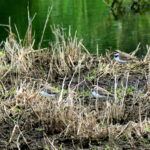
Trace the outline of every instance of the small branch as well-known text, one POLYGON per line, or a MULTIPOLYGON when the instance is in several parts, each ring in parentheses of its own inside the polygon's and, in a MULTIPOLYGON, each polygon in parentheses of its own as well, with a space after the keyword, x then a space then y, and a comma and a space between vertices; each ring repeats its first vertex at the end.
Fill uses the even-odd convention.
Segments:
POLYGON ((119 139, 118 138, 128 127, 131 123, 130 121, 128 124, 127 122, 127 124, 121 131, 115 138, 115 139, 119 139))
POLYGON ((117 76, 115 74, 115 82, 114 91, 115 103, 117 103, 117 76))
POLYGON ((43 39, 44 35, 47 25, 49 18, 52 10, 52 6, 51 8, 48 8, 48 12, 47 16, 43 30, 40 42, 38 48, 39 50, 41 47, 41 46, 43 39))
POLYGON ((58 102, 59 104, 62 100, 63 91, 65 83, 66 77, 66 75, 63 80, 61 92, 59 98, 58 102))
POLYGON ((12 132, 11 136, 9 140, 9 142, 10 144, 12 140, 15 135, 16 131, 16 130, 18 127, 18 125, 15 125, 12 132))
POLYGON ((140 48, 138 47, 140 47, 140 43, 139 43, 136 49, 132 52, 131 56, 134 56, 140 48))

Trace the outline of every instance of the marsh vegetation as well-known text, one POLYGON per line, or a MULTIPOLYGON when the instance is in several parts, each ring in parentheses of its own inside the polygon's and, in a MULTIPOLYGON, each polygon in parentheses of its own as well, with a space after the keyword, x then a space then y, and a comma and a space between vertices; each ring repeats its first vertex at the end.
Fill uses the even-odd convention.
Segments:
MULTIPOLYGON (((135 62, 126 64, 120 64, 114 61, 111 52, 107 52, 104 57, 98 54, 90 54, 82 43, 82 40, 78 40, 76 36, 72 37, 70 30, 65 32, 62 28, 54 26, 51 28, 55 37, 56 42, 50 42, 48 48, 41 48, 39 43, 38 49, 34 49, 34 39, 32 36, 32 19, 29 19, 29 24, 24 41, 12 32, 10 24, 7 26, 9 30, 9 36, 5 41, 1 42, 0 55, 0 96, 1 100, 0 115, 0 148, 7 149, 83 149, 110 149, 114 148, 119 149, 126 148, 124 149, 141 147, 146 149, 150 147, 150 138, 149 134, 150 130, 150 100, 149 96, 150 88, 150 47, 147 45, 147 54, 135 62), (114 95, 113 99, 108 98, 104 100, 96 99, 91 93, 91 89, 93 85, 97 85, 105 89, 114 95), (54 97, 45 97, 39 93, 40 85, 46 85, 55 89, 60 93, 54 97)), ((135 55, 137 51, 142 51, 139 44, 136 49, 132 54, 135 55)))
MULTIPOLYGON (((67 33, 69 26, 71 26, 72 37, 77 30, 77 37, 84 40, 82 42, 90 53, 96 53, 96 49, 98 46, 99 53, 105 55, 106 49, 113 51, 116 49, 120 49, 128 53, 134 50, 137 46, 140 41, 143 51, 138 51, 137 55, 146 55, 146 44, 150 45, 150 20, 149 22, 150 11, 135 13, 133 11, 127 10, 123 13, 119 15, 121 16, 116 20, 112 13, 111 9, 104 2, 104 0, 87 0, 70 0, 72 1, 65 0, 61 1, 51 0, 45 0, 44 2, 40 0, 28 0, 30 1, 24 0, 20 1, 16 0, 12 1, 13 0, 0 0, 0 24, 8 24, 8 18, 11 17, 12 31, 17 35, 14 23, 17 28, 19 33, 20 38, 23 39, 28 25, 27 14, 27 9, 28 3, 31 16, 33 16, 36 12, 36 15, 32 25, 32 28, 35 41, 34 48, 37 49, 42 33, 43 28, 47 14, 47 10, 49 6, 53 6, 53 10, 51 14, 50 18, 48 22, 48 27, 46 30, 42 44, 43 47, 47 47, 49 41, 55 42, 55 38, 49 26, 54 24, 63 27, 67 33)), ((4 28, 0 26, 0 41, 4 41, 8 35, 8 33, 4 28)), ((124 0, 123 8, 125 7, 125 2, 130 0, 124 0)), ((112 0, 108 0, 110 5, 112 0)), ((126 5, 128 7, 131 5, 126 5)))

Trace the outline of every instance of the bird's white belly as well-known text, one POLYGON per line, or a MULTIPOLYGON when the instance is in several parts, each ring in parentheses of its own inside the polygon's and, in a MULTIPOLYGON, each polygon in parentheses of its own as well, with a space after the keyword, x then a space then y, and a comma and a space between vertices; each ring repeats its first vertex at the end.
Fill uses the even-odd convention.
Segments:
POLYGON ((115 60, 121 63, 126 63, 127 61, 126 60, 122 60, 118 58, 120 57, 114 57, 115 60))
POLYGON ((40 91, 39 93, 44 96, 47 97, 53 97, 57 95, 55 94, 50 94, 44 91, 40 91))
POLYGON ((101 95, 99 94, 94 91, 92 91, 92 95, 97 98, 105 98, 107 96, 101 95))

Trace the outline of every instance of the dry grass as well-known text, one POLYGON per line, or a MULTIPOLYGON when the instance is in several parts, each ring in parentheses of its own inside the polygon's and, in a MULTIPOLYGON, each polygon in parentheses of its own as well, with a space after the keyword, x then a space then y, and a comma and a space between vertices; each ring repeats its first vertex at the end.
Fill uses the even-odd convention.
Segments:
MULTIPOLYGON (((117 64, 111 57, 110 52, 107 52, 105 57, 92 55, 88 53, 87 49, 83 46, 82 42, 77 39, 76 35, 72 38, 70 29, 66 37, 63 29, 54 27, 52 29, 56 39, 55 44, 51 43, 49 48, 34 50, 34 40, 31 35, 31 28, 28 28, 27 35, 25 45, 17 41, 14 34, 9 26, 10 35, 6 40, 3 45, 0 52, 0 71, 1 69, 0 92, 1 103, 0 112, 0 148, 7 148, 30 149, 35 148, 60 149, 64 148, 66 143, 70 143, 70 147, 76 148, 80 145, 80 148, 89 147, 94 147, 94 143, 100 147, 107 143, 107 148, 115 146, 127 148, 140 146, 145 147, 150 147, 150 139, 149 135, 150 129, 150 107, 149 90, 150 84, 149 53, 150 49, 147 45, 147 55, 139 61, 128 64, 117 64), (101 104, 101 99, 95 99, 91 94, 90 88, 94 85, 99 85, 114 94, 114 98, 110 100, 109 98, 101 104), (48 83, 53 87, 57 88, 61 93, 55 97, 44 97, 38 93, 40 86, 48 83)), ((139 49, 139 45, 135 51, 136 53, 139 49)))

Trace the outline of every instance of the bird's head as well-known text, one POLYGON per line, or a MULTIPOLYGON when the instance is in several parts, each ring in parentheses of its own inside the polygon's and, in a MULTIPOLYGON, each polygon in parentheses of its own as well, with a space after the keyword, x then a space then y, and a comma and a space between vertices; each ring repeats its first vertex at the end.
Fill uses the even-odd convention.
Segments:
POLYGON ((119 50, 115 50, 114 53, 114 57, 118 57, 120 52, 119 50))

